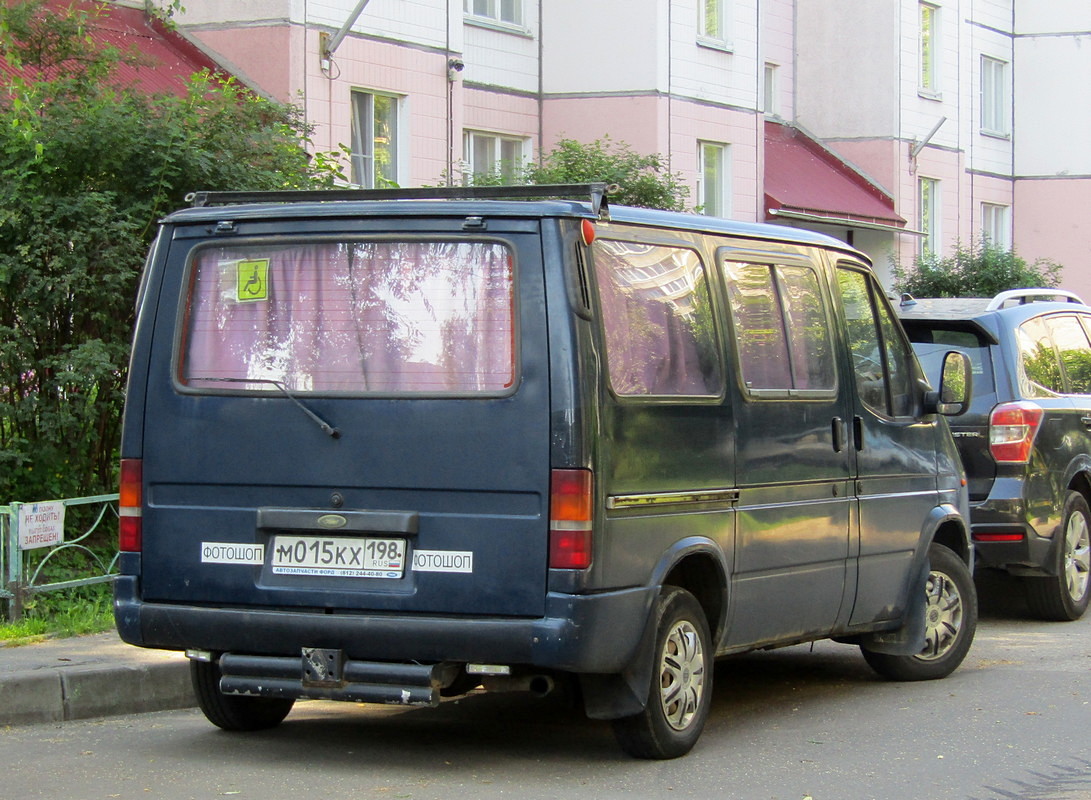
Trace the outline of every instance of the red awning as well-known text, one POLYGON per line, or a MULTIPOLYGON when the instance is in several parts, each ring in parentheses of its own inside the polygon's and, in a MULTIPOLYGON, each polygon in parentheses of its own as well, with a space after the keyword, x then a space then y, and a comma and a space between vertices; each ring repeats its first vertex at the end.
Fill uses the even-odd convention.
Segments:
POLYGON ((790 126, 768 121, 765 125, 765 207, 768 220, 792 218, 818 222, 828 219, 830 223, 851 227, 856 224, 862 227, 903 228, 907 222, 895 212, 893 198, 816 141, 790 126))
MULTIPOLYGON (((102 47, 112 47, 124 54, 139 52, 141 65, 120 65, 114 81, 119 85, 134 86, 146 94, 166 94, 185 95, 189 77, 204 69, 214 72, 223 72, 219 66, 188 41, 139 9, 110 4, 105 4, 100 15, 94 11, 101 4, 84 0, 48 0, 46 7, 58 12, 70 6, 89 15, 88 34, 91 40, 102 47)), ((5 61, 0 61, 0 74, 15 75, 23 73, 29 77, 34 73, 34 69, 17 70, 5 61)))

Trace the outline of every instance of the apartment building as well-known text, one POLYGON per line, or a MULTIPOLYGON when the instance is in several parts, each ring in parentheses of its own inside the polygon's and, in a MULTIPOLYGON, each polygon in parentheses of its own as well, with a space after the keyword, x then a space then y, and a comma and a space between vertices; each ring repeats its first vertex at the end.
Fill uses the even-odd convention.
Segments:
POLYGON ((599 0, 187 0, 178 29, 228 69, 274 98, 299 104, 314 128, 313 148, 344 151, 347 171, 356 184, 417 186, 461 179, 463 172, 502 171, 565 138, 587 141, 608 136, 641 152, 663 154, 691 187, 691 204, 703 213, 810 228, 840 237, 867 252, 887 279, 893 258, 905 263, 924 250, 941 253, 984 236, 1029 258, 1050 258, 1065 264, 1064 284, 1091 296, 1091 255, 1083 241, 1091 231, 1082 211, 1091 199, 1091 105, 1074 100, 1091 81, 1091 3, 1075 0, 599 0))

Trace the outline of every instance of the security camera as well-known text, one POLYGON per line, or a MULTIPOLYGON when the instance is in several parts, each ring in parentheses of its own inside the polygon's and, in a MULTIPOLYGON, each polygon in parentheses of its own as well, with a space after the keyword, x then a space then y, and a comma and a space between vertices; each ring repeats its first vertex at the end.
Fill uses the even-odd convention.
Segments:
POLYGON ((456 72, 461 72, 465 68, 465 64, 461 59, 455 58, 450 58, 448 62, 448 66, 450 70, 454 70, 456 72))

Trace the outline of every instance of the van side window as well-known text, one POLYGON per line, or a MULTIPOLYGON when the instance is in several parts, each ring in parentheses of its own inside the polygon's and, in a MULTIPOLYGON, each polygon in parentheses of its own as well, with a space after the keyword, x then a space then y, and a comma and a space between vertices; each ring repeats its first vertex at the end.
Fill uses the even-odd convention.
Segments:
POLYGON ((178 381, 195 390, 279 392, 278 384, 293 392, 470 394, 510 392, 515 382, 515 352, 513 258, 507 245, 488 241, 391 241, 383 240, 203 248, 197 251, 190 266, 190 280, 178 360, 178 381))
POLYGON ((1020 358, 1022 393, 1027 397, 1050 397, 1064 392, 1061 365, 1045 322, 1042 318, 1033 318, 1019 326, 1015 332, 1020 358))
POLYGON ((1067 392, 1073 394, 1091 394, 1091 348, 1084 330, 1074 315, 1048 316, 1048 323, 1063 366, 1067 384, 1067 392))
POLYGON ((858 394, 862 403, 877 414, 893 417, 910 416, 913 411, 913 377, 909 348, 878 288, 865 274, 851 269, 839 268, 837 273, 840 296, 844 308, 849 347, 852 355, 858 394))
POLYGON ((742 379, 747 390, 833 390, 836 385, 836 375, 830 337, 831 328, 817 273, 806 266, 760 264, 725 261, 723 266, 727 274, 730 300, 742 379))
POLYGON ((723 388, 723 376, 706 275, 698 253, 692 250, 633 242, 599 239, 592 245, 611 386, 618 395, 719 396, 723 388))

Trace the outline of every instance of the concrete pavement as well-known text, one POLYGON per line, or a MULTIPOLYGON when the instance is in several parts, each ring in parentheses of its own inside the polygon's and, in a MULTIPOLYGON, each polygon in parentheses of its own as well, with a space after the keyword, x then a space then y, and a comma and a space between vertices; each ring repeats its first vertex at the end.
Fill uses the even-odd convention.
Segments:
POLYGON ((137 648, 121 641, 115 632, 51 640, 24 646, 0 646, 0 726, 62 721, 190 707, 196 704, 189 678, 188 662, 182 653, 137 648))

